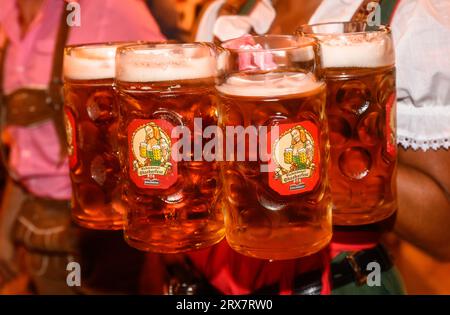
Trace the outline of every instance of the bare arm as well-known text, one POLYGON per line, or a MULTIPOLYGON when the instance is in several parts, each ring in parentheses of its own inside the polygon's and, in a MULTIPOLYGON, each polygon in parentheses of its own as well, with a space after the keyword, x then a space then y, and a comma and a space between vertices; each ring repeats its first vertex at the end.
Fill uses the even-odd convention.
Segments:
POLYGON ((422 249, 439 260, 450 261, 450 150, 439 149, 441 150, 415 151, 410 149, 406 150, 399 148, 399 162, 397 182, 399 208, 395 227, 395 231, 398 236, 422 249))

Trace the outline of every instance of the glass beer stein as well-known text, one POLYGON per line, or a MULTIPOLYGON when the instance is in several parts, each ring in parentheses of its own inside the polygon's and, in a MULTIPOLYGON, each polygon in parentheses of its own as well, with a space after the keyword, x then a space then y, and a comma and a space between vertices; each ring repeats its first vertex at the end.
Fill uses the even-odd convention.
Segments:
POLYGON ((326 87, 318 72, 318 44, 314 39, 272 35, 274 36, 249 36, 225 42, 222 46, 226 49, 225 72, 219 79, 216 88, 219 94, 219 111, 220 125, 226 138, 225 161, 221 163, 221 175, 224 187, 223 200, 227 241, 233 249, 245 255, 263 259, 281 260, 302 257, 316 252, 325 247, 332 237, 331 216, 331 201, 327 176, 329 149, 325 109, 326 87))
POLYGON ((315 37, 319 40, 323 56, 322 62, 327 86, 327 113, 329 124, 331 149, 330 180, 333 203, 333 223, 337 225, 360 225, 373 223, 389 217, 397 209, 395 176, 396 166, 396 89, 394 48, 390 29, 386 26, 369 26, 365 23, 356 22, 330 23, 302 26, 298 32, 303 35, 315 37))
POLYGON ((123 200, 126 211, 125 239, 131 246, 143 250, 164 253, 177 253, 209 246, 218 242, 224 237, 224 226, 221 208, 221 185, 217 163, 206 161, 191 154, 199 145, 201 153, 202 139, 198 143, 194 138, 201 135, 193 126, 199 121, 203 128, 217 125, 217 115, 214 85, 216 70, 216 53, 213 47, 206 44, 195 43, 191 44, 148 44, 125 46, 118 49, 117 60, 116 85, 120 107, 119 130, 119 143, 123 182, 123 200), (186 144, 186 151, 176 146, 180 143, 186 144))
POLYGON ((79 225, 89 228, 98 229, 121 229, 123 225, 123 211, 120 200, 119 178, 120 172, 117 141, 118 114, 113 85, 115 70, 115 52, 120 43, 113 44, 95 44, 66 47, 64 58, 64 91, 65 103, 64 108, 70 170, 72 185, 72 216, 79 225))

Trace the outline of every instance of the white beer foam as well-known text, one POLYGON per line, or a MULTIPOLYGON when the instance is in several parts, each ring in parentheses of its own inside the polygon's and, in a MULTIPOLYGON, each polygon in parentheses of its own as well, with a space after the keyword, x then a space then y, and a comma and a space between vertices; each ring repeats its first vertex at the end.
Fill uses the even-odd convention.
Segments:
POLYGON ((370 33, 365 34, 341 35, 335 35, 319 36, 322 53, 322 66, 326 68, 350 67, 367 68, 390 66, 394 65, 395 60, 394 50, 391 39, 384 34, 370 33))
POLYGON ((64 56, 64 62, 63 69, 64 77, 75 80, 90 80, 114 78, 115 74, 115 55, 117 46, 103 46, 93 47, 85 46, 87 47, 73 48, 71 54, 64 56))
POLYGON ((307 74, 301 73, 267 73, 269 74, 241 75, 229 77, 226 82, 216 87, 218 91, 224 94, 236 96, 255 97, 271 97, 291 95, 302 94, 317 89, 323 85, 323 82, 318 82, 311 72, 307 74))
POLYGON ((214 77, 216 73, 216 59, 212 56, 200 56, 172 53, 166 51, 152 52, 144 51, 140 54, 138 50, 134 53, 129 55, 125 54, 120 56, 120 65, 117 70, 116 76, 117 80, 125 82, 152 82, 171 81, 197 79, 214 77))

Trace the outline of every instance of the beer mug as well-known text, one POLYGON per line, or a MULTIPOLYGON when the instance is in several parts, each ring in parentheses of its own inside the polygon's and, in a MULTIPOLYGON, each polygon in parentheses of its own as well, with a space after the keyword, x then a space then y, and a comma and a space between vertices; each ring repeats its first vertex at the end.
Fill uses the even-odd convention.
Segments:
POLYGON ((160 162, 161 160, 161 150, 160 146, 156 145, 152 147, 153 158, 156 162, 160 162))
POLYGON ((219 94, 219 110, 220 124, 226 139, 226 160, 220 164, 224 188, 224 207, 226 238, 231 247, 242 254, 263 259, 291 259, 309 255, 318 251, 328 244, 332 236, 331 215, 331 202, 327 173, 329 154, 327 123, 325 113, 326 87, 318 71, 318 45, 315 39, 271 35, 267 36, 244 37, 226 42, 222 45, 227 51, 224 63, 225 74, 219 78, 216 88, 219 94), (313 157, 310 165, 301 166, 304 155, 297 155, 305 146, 308 140, 313 146, 313 157), (228 154, 228 147, 234 148, 232 155, 228 154))
POLYGON ((200 121, 204 128, 217 125, 217 115, 214 84, 216 69, 216 55, 214 46, 200 43, 188 44, 148 44, 125 46, 120 48, 117 53, 116 86, 120 105, 119 132, 120 159, 123 172, 123 200, 126 211, 126 217, 124 230, 126 241, 132 246, 141 250, 165 253, 176 253, 211 246, 224 238, 224 226, 221 205, 221 184, 217 162, 209 162, 177 147, 180 143, 193 149, 198 144, 194 140, 196 133, 193 122, 200 121), (140 147, 144 141, 147 145, 147 153, 145 159, 140 155, 140 147))
POLYGON ((64 108, 71 181, 72 181, 72 216, 79 225, 94 229, 121 229, 123 225, 123 211, 121 207, 119 185, 120 166, 117 153, 118 149, 117 142, 118 123, 117 119, 118 111, 113 89, 113 81, 115 73, 115 52, 120 43, 112 44, 95 44, 66 47, 64 54, 64 108))
POLYGON ((140 155, 142 158, 146 158, 147 156, 147 143, 143 142, 141 142, 140 147, 140 155))
POLYGON ((302 166, 306 167, 307 161, 306 149, 303 148, 299 150, 299 161, 302 165, 302 166))
POLYGON ((327 86, 327 114, 329 123, 331 148, 330 181, 333 203, 333 223, 337 225, 362 225, 380 221, 392 215, 397 208, 396 201, 396 186, 395 177, 397 160, 396 155, 396 88, 394 48, 390 29, 386 26, 371 26, 361 22, 350 22, 346 23, 330 23, 302 26, 299 31, 301 35, 318 38, 323 56, 322 60, 327 86))

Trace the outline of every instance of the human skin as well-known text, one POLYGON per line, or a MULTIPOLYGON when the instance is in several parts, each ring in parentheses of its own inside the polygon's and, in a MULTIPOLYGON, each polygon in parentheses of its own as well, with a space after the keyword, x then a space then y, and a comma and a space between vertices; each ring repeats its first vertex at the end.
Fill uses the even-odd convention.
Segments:
POLYGON ((398 205, 397 219, 395 223, 394 230, 399 237, 417 246, 436 258, 443 261, 450 261, 450 150, 443 149, 422 151, 418 150, 406 149, 399 147, 399 160, 397 177, 398 205))

